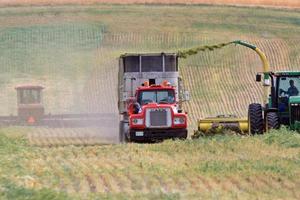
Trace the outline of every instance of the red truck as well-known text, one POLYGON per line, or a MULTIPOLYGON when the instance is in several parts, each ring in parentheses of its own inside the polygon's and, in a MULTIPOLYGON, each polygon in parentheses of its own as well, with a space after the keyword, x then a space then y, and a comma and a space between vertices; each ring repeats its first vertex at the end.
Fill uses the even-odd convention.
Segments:
POLYGON ((182 102, 188 100, 189 96, 188 92, 183 90, 183 85, 178 70, 178 58, 176 54, 171 54, 162 53, 158 54, 125 54, 120 57, 119 80, 119 109, 122 119, 120 122, 120 142, 129 141, 137 142, 148 141, 154 141, 166 139, 177 138, 183 139, 187 138, 188 133, 187 128, 187 114, 182 109, 182 102))

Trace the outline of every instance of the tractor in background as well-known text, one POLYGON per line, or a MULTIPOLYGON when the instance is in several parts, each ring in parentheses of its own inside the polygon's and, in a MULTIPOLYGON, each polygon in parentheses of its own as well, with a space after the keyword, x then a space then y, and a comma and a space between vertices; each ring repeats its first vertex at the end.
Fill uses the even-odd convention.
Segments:
POLYGON ((44 87, 39 85, 29 84, 25 84, 15 87, 17 93, 17 115, 0 116, 0 127, 13 126, 42 126, 52 128, 64 128, 87 127, 100 127, 104 124, 111 124, 115 118, 114 114, 108 113, 81 113, 59 114, 50 114, 52 113, 45 114, 45 108, 43 102, 42 94, 44 87))
POLYGON ((24 84, 22 85, 16 86, 15 88, 17 92, 17 116, 9 115, 11 116, 0 116, 0 126, 7 126, 28 125, 35 125, 40 123, 44 116, 44 106, 42 100, 42 90, 45 88, 39 85, 28 84, 24 84))
POLYGON ((21 124, 22 123, 34 124, 38 122, 43 119, 44 113, 44 106, 42 102, 42 90, 45 88, 39 85, 31 85, 27 84, 29 85, 22 85, 18 86, 15 88, 17 92, 17 106, 18 120, 21 124))

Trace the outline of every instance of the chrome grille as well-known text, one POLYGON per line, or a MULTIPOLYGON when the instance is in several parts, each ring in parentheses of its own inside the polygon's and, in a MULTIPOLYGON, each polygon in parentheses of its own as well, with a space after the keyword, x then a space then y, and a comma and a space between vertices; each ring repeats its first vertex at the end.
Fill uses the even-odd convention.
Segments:
POLYGON ((148 108, 146 112, 146 127, 153 128, 159 128, 170 127, 171 125, 171 112, 170 108, 148 108))
POLYGON ((167 126, 167 112, 164 108, 163 110, 156 110, 150 111, 150 125, 153 126, 167 126))
POLYGON ((291 122, 294 123, 296 121, 300 121, 300 106, 299 104, 295 106, 292 105, 291 108, 291 122))

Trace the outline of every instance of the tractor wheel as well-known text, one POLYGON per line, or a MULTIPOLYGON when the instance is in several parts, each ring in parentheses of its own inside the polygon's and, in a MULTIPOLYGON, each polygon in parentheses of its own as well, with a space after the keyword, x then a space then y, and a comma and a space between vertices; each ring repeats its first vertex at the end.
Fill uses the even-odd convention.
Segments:
POLYGON ((268 112, 266 115, 266 130, 277 129, 281 128, 280 127, 280 125, 278 113, 274 112, 268 112))
POLYGON ((262 107, 260 104, 254 103, 249 105, 248 114, 248 119, 249 133, 252 134, 263 134, 264 126, 262 111, 262 107))

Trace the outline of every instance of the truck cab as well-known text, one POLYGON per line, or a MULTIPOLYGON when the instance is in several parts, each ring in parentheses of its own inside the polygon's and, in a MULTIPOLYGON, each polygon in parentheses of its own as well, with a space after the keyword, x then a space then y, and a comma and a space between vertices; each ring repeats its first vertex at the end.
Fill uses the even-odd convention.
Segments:
POLYGON ((176 54, 158 53, 150 54, 125 54, 120 57, 119 64, 119 111, 122 117, 120 124, 120 136, 121 140, 132 141, 144 141, 161 140, 171 138, 187 138, 187 114, 182 111, 182 103, 189 98, 188 92, 184 91, 182 80, 178 71, 178 58, 176 54))
POLYGON ((175 91, 175 87, 161 84, 161 85, 142 86, 137 89, 136 96, 136 104, 132 104, 133 110, 134 111, 130 111, 131 108, 129 107, 130 118, 129 119, 129 128, 130 126, 129 136, 133 141, 143 140, 146 138, 149 140, 154 139, 179 138, 187 138, 187 117, 185 113, 178 109, 178 102, 176 102, 175 91))

